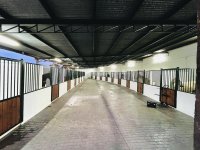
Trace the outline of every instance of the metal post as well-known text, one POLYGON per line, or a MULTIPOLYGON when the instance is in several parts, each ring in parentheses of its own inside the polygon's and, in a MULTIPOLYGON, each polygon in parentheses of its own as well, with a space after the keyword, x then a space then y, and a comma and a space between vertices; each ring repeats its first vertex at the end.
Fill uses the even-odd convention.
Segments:
POLYGON ((196 81, 197 79, 196 84, 196 97, 195 108, 194 125, 194 150, 199 150, 200 148, 200 0, 195 1, 197 2, 197 30, 198 40, 197 44, 198 42, 197 51, 197 67, 196 76, 197 74, 196 81))
POLYGON ((175 104, 174 105, 175 109, 177 105, 177 93, 180 82, 179 84, 179 67, 177 67, 176 70, 176 75, 175 88, 175 92, 174 97, 175 103, 174 101, 175 104))
POLYGON ((162 93, 162 71, 163 69, 161 67, 160 80, 160 101, 161 103, 162 93))
POLYGON ((22 58, 21 62, 21 66, 20 77, 20 122, 23 122, 23 118, 24 108, 24 63, 22 58))
POLYGON ((145 77, 145 71, 144 69, 143 81, 142 90, 142 95, 144 91, 144 89, 145 77))

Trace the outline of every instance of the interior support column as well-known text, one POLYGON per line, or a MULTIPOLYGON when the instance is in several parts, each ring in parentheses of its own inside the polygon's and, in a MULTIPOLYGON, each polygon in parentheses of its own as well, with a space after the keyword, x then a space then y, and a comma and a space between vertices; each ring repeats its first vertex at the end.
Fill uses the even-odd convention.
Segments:
POLYGON ((195 110, 194 127, 194 149, 196 150, 200 150, 200 0, 197 0, 197 15, 198 13, 197 18, 197 22, 198 34, 198 38, 197 55, 197 80, 196 97, 195 110))

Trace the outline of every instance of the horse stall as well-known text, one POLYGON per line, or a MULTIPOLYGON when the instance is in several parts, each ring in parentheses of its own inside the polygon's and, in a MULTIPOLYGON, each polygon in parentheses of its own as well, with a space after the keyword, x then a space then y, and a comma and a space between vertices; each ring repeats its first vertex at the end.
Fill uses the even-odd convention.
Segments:
POLYGON ((102 81, 106 81, 106 72, 103 72, 102 75, 102 81))
POLYGON ((90 75, 91 79, 93 79, 93 75, 94 77, 93 72, 91 72, 91 77, 90 75))
POLYGON ((99 72, 99 80, 102 80, 103 74, 103 72, 99 72))
POLYGON ((71 83, 72 75, 72 71, 70 70, 66 70, 66 76, 67 86, 67 90, 68 92, 71 88, 71 83))
POLYGON ((121 85, 125 87, 126 87, 126 72, 122 72, 121 81, 121 85))
POLYGON ((107 81, 111 83, 112 82, 111 73, 112 72, 108 72, 107 75, 107 81))
POLYGON ((137 92, 137 81, 138 71, 132 71, 131 74, 130 88, 132 90, 136 92, 137 92))
POLYGON ((126 74, 126 87, 129 88, 130 88, 130 84, 131 76, 131 71, 127 71, 126 74))
POLYGON ((194 117, 195 103, 196 83, 196 69, 190 68, 183 68, 179 69, 179 81, 177 95, 177 110, 178 110, 184 113, 193 117, 194 117))
POLYGON ((122 72, 118 72, 118 84, 121 85, 122 72))
POLYGON ((137 91, 139 94, 143 94, 144 84, 145 75, 145 71, 143 69, 142 71, 138 71, 137 76, 137 91))
POLYGON ((151 70, 149 71, 145 71, 144 88, 143 95, 144 95, 158 102, 159 102, 160 88, 160 77, 161 71, 159 70, 151 70))
POLYGON ((59 97, 59 68, 57 67, 51 67, 51 74, 52 88, 52 96, 51 94, 52 98, 51 99, 52 101, 59 97))
POLYGON ((94 73, 95 77, 95 80, 97 80, 97 72, 94 73))
POLYGON ((114 84, 118 84, 118 72, 114 72, 114 84))
POLYGON ((114 83, 114 72, 111 72, 111 83, 114 83))
POLYGON ((100 80, 100 72, 97 72, 97 80, 100 80))
POLYGON ((107 72, 105 72, 105 81, 108 81, 109 73, 107 72))
POLYGON ((177 93, 179 81, 179 68, 173 68, 171 69, 161 69, 161 74, 160 91, 160 102, 165 104, 176 108, 177 104, 177 93))
POLYGON ((24 76, 22 72, 22 62, 17 60, 8 59, 4 58, 0 58, 0 107, 0 132, 0 136, 8 131, 17 125, 21 122, 23 118, 23 114, 22 109, 23 111, 23 106, 22 102, 23 100, 22 95, 24 91, 22 90, 20 85, 21 85, 24 80, 24 76))

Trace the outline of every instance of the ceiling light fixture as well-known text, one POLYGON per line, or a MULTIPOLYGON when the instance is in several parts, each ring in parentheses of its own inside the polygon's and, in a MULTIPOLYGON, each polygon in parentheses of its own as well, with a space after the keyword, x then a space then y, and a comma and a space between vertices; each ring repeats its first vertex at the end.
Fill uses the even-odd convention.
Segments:
POLYGON ((161 54, 157 54, 153 56, 153 62, 156 63, 162 63, 166 61, 167 61, 168 57, 166 56, 169 56, 165 53, 159 53, 161 54))
POLYGON ((151 54, 147 54, 143 56, 141 57, 148 57, 153 55, 151 54))
POLYGON ((166 51, 163 49, 161 49, 154 52, 155 53, 160 53, 166 51))
POLYGON ((0 36, 0 43, 1 43, 13 46, 20 46, 20 44, 16 41, 8 37, 1 35, 0 36))
POLYGON ((100 71, 103 71, 104 69, 104 67, 99 67, 100 71))
POLYGON ((127 66, 130 67, 134 67, 135 65, 135 61, 129 61, 131 60, 127 61, 127 66))
POLYGON ((58 58, 54 58, 54 62, 55 61, 59 63, 63 62, 62 61, 62 60, 58 58))
POLYGON ((112 68, 110 69, 116 69, 117 66, 114 64, 113 63, 110 67, 112 68))

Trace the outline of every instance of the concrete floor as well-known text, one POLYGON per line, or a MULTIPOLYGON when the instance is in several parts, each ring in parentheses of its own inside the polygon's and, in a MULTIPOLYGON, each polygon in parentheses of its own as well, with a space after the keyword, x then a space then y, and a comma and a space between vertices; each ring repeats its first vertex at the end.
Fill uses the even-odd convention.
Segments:
POLYGON ((146 108, 146 97, 138 95, 132 91, 118 86, 101 81, 87 80, 85 82, 62 97, 23 126, 22 126, 0 144, 0 148, 5 149, 44 150, 62 150, 127 150, 143 150, 147 149, 152 150, 158 149, 165 150, 188 150, 193 149, 193 118, 183 114, 171 108, 146 108))

